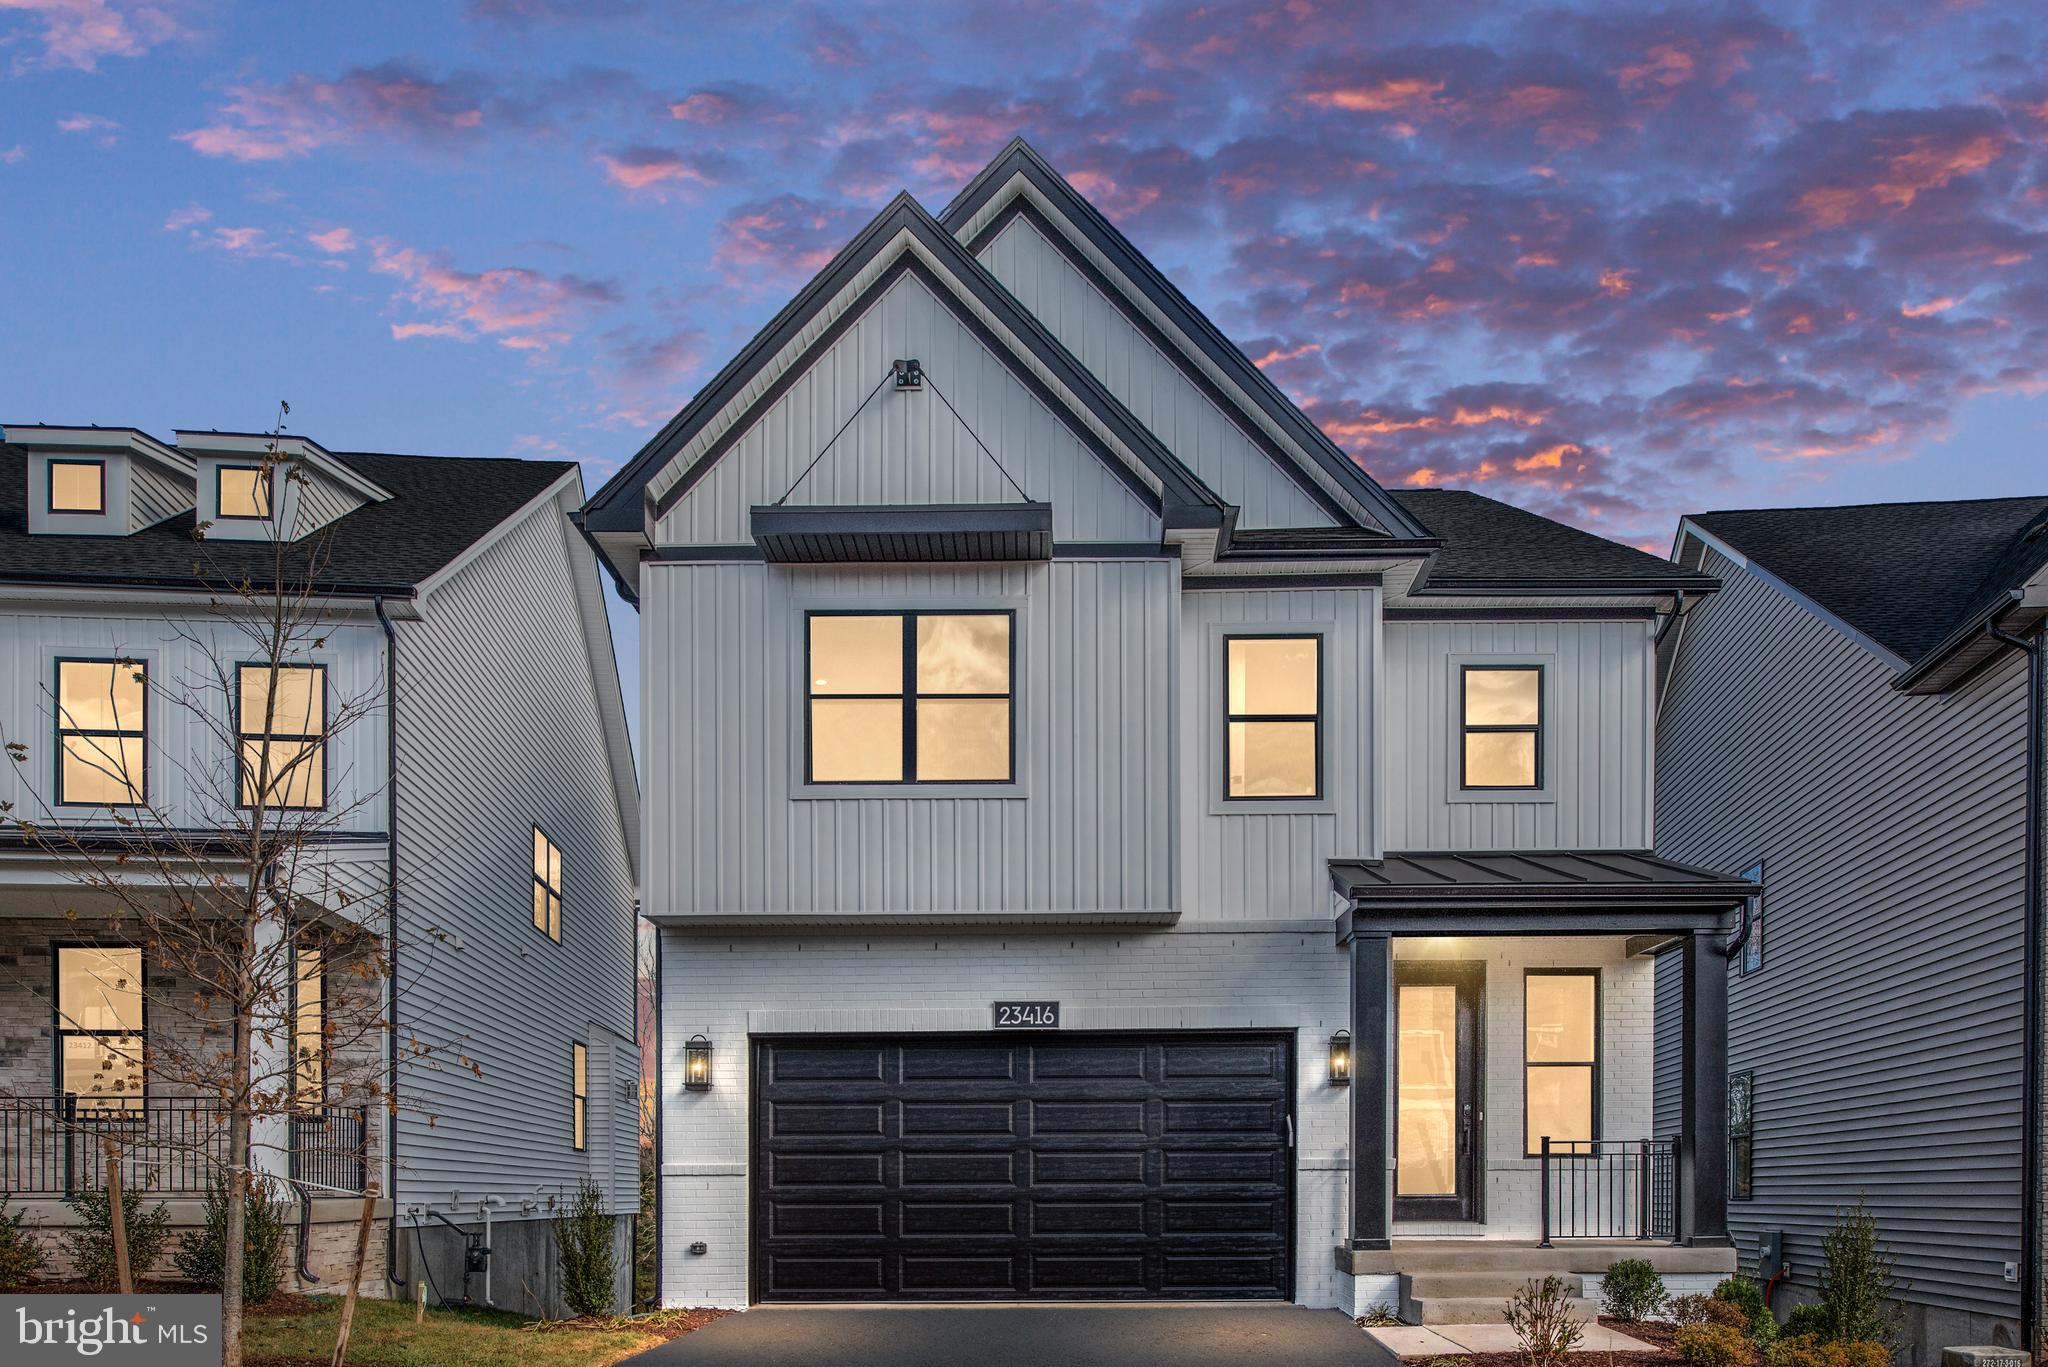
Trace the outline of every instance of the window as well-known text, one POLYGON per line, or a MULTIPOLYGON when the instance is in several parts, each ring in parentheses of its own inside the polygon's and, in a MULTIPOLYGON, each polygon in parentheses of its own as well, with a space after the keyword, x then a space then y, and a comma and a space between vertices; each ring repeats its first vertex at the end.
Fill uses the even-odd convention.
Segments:
POLYGON ((1753 1075, 1749 1070, 1730 1074, 1728 1078, 1729 1194, 1731 1200, 1751 1200, 1753 1195, 1753 1152, 1752 1129, 1753 1099, 1753 1075))
MULTIPOLYGON (((1743 944, 1739 967, 1742 975, 1758 971, 1764 966, 1765 896, 1760 893, 1750 899, 1747 908, 1747 936, 1743 944)), ((1764 874, 1764 864, 1759 862, 1743 870, 1741 877, 1761 885, 1764 874)))
POLYGON ((1320 636, 1238 636, 1225 638, 1227 691, 1226 708, 1227 797, 1234 799, 1319 798, 1321 761, 1320 730, 1320 636))
POLYGON ((1598 977, 1594 969, 1529 972, 1525 979, 1525 1106, 1527 1155, 1540 1155, 1543 1137, 1548 1136, 1554 1152, 1597 1140, 1598 1054, 1598 977))
POLYGON ((584 1150, 587 1146, 587 1049, 583 1043, 572 1043, 572 1143, 576 1150, 584 1150))
POLYGON ((96 460, 53 460, 48 461, 48 511, 55 513, 102 514, 106 512, 105 495, 105 462, 96 460))
POLYGON ((59 1091, 77 1098, 79 1109, 101 1112, 141 1111, 144 1094, 142 1047, 144 1020, 141 950, 133 947, 74 945, 56 947, 54 1027, 58 1042, 59 1091))
POLYGON ((556 942, 560 942, 563 878, 561 850, 537 825, 533 830, 533 872, 532 915, 534 927, 556 942))
POLYGON ((1541 745, 1543 674, 1542 666, 1467 665, 1462 668, 1461 724, 1462 728, 1461 786, 1468 789, 1539 789, 1543 782, 1541 745))
POLYGON ((266 520, 271 514, 271 471, 261 466, 220 465, 215 467, 216 514, 219 518, 233 520, 266 520))
POLYGON ((270 664, 246 664, 239 666, 238 689, 239 786, 242 806, 254 806, 260 795, 265 807, 315 809, 326 806, 325 760, 325 666, 315 665, 278 665, 275 670, 275 694, 270 664))
POLYGON ((808 778, 811 783, 1002 783, 1013 777, 1013 613, 1001 611, 964 613, 812 614, 807 619, 808 778))
POLYGON ((135 660, 60 659, 56 662, 57 740, 56 803, 139 807, 146 799, 146 663, 135 660))
POLYGON ((302 1108, 317 1108, 325 1099, 325 1065, 327 1048, 325 975, 324 954, 318 949, 301 948, 296 951, 293 1017, 294 1058, 296 1063, 294 1091, 296 1103, 302 1108))

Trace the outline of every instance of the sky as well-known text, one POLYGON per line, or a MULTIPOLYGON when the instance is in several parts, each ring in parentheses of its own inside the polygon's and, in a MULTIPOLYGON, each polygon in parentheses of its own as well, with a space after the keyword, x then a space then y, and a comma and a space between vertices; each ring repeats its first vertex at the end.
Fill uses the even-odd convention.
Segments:
MULTIPOLYGON (((577 459, 594 490, 900 188, 936 210, 1013 135, 1026 135, 1382 483, 1465 486, 1660 552, 1687 510, 2048 492, 2048 5, 2038 0, 1737 0, 1679 4, 1224 0, 1213 3, 703 4, 688 0, 480 0, 334 6, 197 0, 0 0, 0 421, 263 430, 286 399, 293 429, 333 449, 577 459)), ((617 610, 621 658, 636 694, 637 623, 617 610)))

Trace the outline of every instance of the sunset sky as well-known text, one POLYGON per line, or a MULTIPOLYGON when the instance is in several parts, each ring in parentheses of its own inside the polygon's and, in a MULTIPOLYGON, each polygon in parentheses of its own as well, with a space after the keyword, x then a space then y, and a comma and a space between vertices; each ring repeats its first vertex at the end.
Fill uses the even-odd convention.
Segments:
POLYGON ((1634 543, 1665 549, 1677 513, 1708 507, 2048 492, 2048 6, 2036 0, 1807 0, 1803 3, 1576 4, 1246 2, 711 5, 653 0, 471 0, 471 4, 233 4, 226 0, 0 0, 0 420, 260 429, 287 397, 295 429, 334 448, 575 457, 594 488, 900 187, 936 209, 1014 133, 1031 139, 1382 482, 1470 486, 1634 543))

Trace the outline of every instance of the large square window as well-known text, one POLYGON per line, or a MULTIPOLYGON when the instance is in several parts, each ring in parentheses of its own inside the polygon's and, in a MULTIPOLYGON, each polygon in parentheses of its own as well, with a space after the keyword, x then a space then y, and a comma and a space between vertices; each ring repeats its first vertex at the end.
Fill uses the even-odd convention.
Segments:
POLYGON ((1461 670, 1461 786, 1468 789, 1539 789, 1542 785, 1543 669, 1539 666, 1467 665, 1461 670))
POLYGON ((270 517, 272 478, 270 468, 254 465, 220 465, 215 467, 216 516, 228 520, 262 520, 270 517))
POLYGON ((84 514, 102 514, 106 512, 106 466, 102 460, 65 460, 53 459, 48 462, 48 511, 55 513, 84 514))
POLYGON ((60 659, 56 663, 57 740, 56 800, 59 805, 138 806, 146 801, 146 663, 139 660, 60 659))
POLYGON ((811 783, 998 783, 1011 781, 1014 771, 1013 613, 1000 611, 955 613, 813 613, 806 621, 808 776, 811 783))
POLYGON ((1263 635, 1226 637, 1226 796, 1232 799, 1315 799, 1321 794, 1320 702, 1321 698, 1320 635, 1280 636, 1263 635))
POLYGON ((326 709, 325 666, 256 664, 238 666, 237 722, 240 802, 247 808, 260 804, 267 808, 317 809, 326 806, 325 739, 326 709))
POLYGON ((1598 1137, 1598 975, 1590 970, 1529 972, 1525 979, 1525 1106, 1527 1155, 1539 1156, 1547 1136, 1552 1153, 1587 1152, 1598 1137))

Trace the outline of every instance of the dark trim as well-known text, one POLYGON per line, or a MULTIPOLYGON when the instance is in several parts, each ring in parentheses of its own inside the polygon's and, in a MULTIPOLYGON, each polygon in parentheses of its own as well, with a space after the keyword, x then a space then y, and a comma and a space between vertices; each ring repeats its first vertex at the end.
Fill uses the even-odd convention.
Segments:
MULTIPOLYGON (((139 1105, 135 1108, 137 1120, 146 1108, 150 1085, 147 1063, 149 1044, 150 1011, 147 989, 149 973, 147 948, 141 944, 102 939, 67 940, 50 940, 52 1048, 52 1098, 60 1102, 67 1094, 64 1085, 63 1048, 65 1037, 118 1038, 130 1037, 127 1032, 118 1030, 91 1030, 63 1026, 62 961, 63 951, 77 949, 109 949, 132 950, 137 954, 138 974, 136 986, 140 1008, 140 1027, 132 1037, 137 1040, 140 1055, 136 1060, 142 1083, 142 1092, 134 1095, 139 1105)), ((123 1112, 131 1108, 123 1107, 105 1109, 123 1112)), ((115 1094, 126 1100, 130 1094, 115 1094)))
POLYGON ((1368 589, 1382 586, 1382 576, 1377 573, 1333 573, 1288 575, 1282 574, 1243 574, 1184 576, 1181 585, 1183 591, 1206 591, 1239 590, 1274 591, 1296 589, 1368 589))
POLYGON ((54 800, 52 805, 106 809, 134 810, 147 806, 150 774, 150 736, 149 717, 151 702, 147 659, 143 657, 100 657, 60 656, 54 659, 52 709, 55 748, 53 784, 54 800), (94 665, 107 664, 117 670, 124 665, 134 665, 143 675, 141 690, 142 725, 139 731, 65 726, 62 681, 63 669, 66 664, 94 665), (81 736, 91 738, 140 738, 142 771, 140 784, 130 784, 138 800, 124 803, 103 803, 68 800, 64 792, 65 736, 81 736))
MULTIPOLYGON (((1395 1116, 1392 1132, 1393 1219, 1483 1222, 1487 1167, 1483 1127, 1475 1114, 1469 1135, 1463 1130, 1463 1117, 1454 1114, 1454 1176, 1459 1188, 1449 1195, 1403 1196, 1399 1195, 1399 1049, 1391 1052, 1388 1075, 1395 1116)), ((1395 991, 1394 1024, 1398 1032, 1400 989, 1406 986, 1453 986, 1459 995, 1458 1012, 1469 1002, 1471 1010, 1470 1032, 1471 1076, 1459 1079, 1469 1088, 1470 1105, 1482 1115, 1485 1107, 1485 962, 1462 960, 1396 960, 1393 966, 1395 991)), ((1462 1040, 1454 1040, 1454 1054, 1464 1072, 1462 1040)), ((1465 1023, 1454 1015, 1454 1028, 1462 1031, 1465 1023)), ((1453 1107, 1462 1104, 1454 1091, 1453 1107)))
MULTIPOLYGON (((114 574, 68 574, 49 572, 22 574, 0 572, 0 586, 33 587, 166 590, 220 594, 224 580, 195 576, 157 576, 114 574)), ((293 582, 288 586, 291 592, 311 597, 371 599, 380 598, 410 600, 416 596, 416 584, 352 584, 339 581, 293 582)), ((265 580, 253 577, 249 582, 257 591, 273 587, 265 580)))
POLYGON ((1386 1081, 1393 1070, 1388 1048, 1392 1035, 1392 938, 1376 929, 1349 939, 1351 978, 1351 1028, 1354 1056, 1351 1092, 1351 1235, 1348 1247, 1353 1250, 1384 1250, 1391 1247, 1392 1227, 1389 1112, 1391 1099, 1386 1081))
POLYGON ((642 554, 641 563, 694 563, 765 562, 766 556, 758 545, 750 544, 658 545, 642 554))
POLYGON ((1610 607, 1546 607, 1524 606, 1486 607, 1387 607, 1381 617, 1388 622, 1479 621, 1654 621, 1658 614, 1653 606, 1631 606, 1610 607))
MULTIPOLYGON (((553 933, 541 925, 532 928, 558 947, 562 942, 561 927, 564 899, 562 887, 548 884, 541 870, 536 867, 532 873, 532 886, 545 889, 551 901, 555 928, 553 933)), ((562 847, 547 830, 536 821, 532 823, 532 834, 540 837, 565 868, 566 862, 562 847)), ((529 896, 529 924, 532 925, 531 900, 529 896)), ((528 853, 531 862, 533 855, 530 839, 528 853)))
POLYGON ((331 725, 330 696, 327 666, 324 662, 296 663, 259 661, 237 661, 232 708, 234 726, 235 792, 237 810, 251 810, 253 805, 243 801, 243 741, 297 741, 318 740, 320 749, 320 802, 316 805, 287 804, 277 800, 266 804, 266 811, 325 811, 329 808, 331 773, 329 748, 331 725), (315 733, 274 732, 266 734, 245 731, 241 713, 242 671, 248 669, 270 670, 274 667, 279 673, 297 669, 318 670, 320 675, 321 729, 315 733))
POLYGON ((1720 581, 1710 576, 1604 577, 1511 579, 1431 576, 1426 568, 1408 591, 1411 598, 1450 597, 1583 596, 1595 597, 1636 596, 1652 597, 1674 593, 1703 594, 1719 591, 1720 581))
POLYGON ((1339 945, 1364 934, 1411 936, 1665 935, 1725 934, 1730 920, 1724 911, 1652 905, 1579 909, 1566 899, 1551 907, 1500 909, 1445 907, 1352 907, 1339 914, 1334 926, 1339 945))
POLYGON ((1310 802, 1322 800, 1325 786, 1324 715, 1326 696, 1326 641, 1324 633, 1290 630, 1229 632, 1223 636, 1223 726, 1222 730, 1224 790, 1220 800, 1232 803, 1310 802), (1230 648, 1241 640, 1274 641, 1314 641, 1316 646, 1315 707, 1312 714, 1288 713, 1233 713, 1229 696, 1230 648), (1297 724, 1307 720, 1313 728, 1315 769, 1314 788, 1310 793, 1280 794, 1235 794, 1230 792, 1229 755, 1230 727, 1235 724, 1277 723, 1297 724))
POLYGON ((2048 735, 2048 626, 2036 623, 2030 641, 1999 631, 1993 636, 2001 645, 2025 652, 2028 676, 2025 775, 2024 909, 2023 1064, 2022 1208, 2019 1343, 2039 1356, 2043 1199, 2042 1192, 2043 1092, 2041 1070, 2043 988, 2044 917, 2044 881, 2048 881, 2048 774, 2048 735))
MULTIPOLYGON (((181 828, 153 827, 148 833, 115 827, 40 826, 32 837, 16 829, 0 831, 0 852, 24 851, 47 852, 54 848, 115 852, 138 849, 156 841, 175 841, 183 849, 191 849, 202 855, 234 857, 247 854, 247 833, 223 828, 181 828)), ((293 835, 307 847, 378 844, 388 840, 388 832, 323 830, 293 835)))
POLYGON ((1545 756, 1546 740, 1545 699, 1548 683, 1546 667, 1540 663, 1462 664, 1459 669, 1459 774, 1461 791, 1541 792, 1545 785, 1545 756), (1480 724, 1467 721, 1468 677, 1474 673, 1526 673, 1533 671, 1537 676, 1537 721, 1532 724, 1480 724), (1534 752, 1532 782, 1527 784, 1475 784, 1470 780, 1468 739, 1474 734, 1487 735, 1498 734, 1531 735, 1534 752))
POLYGON ((588 1045, 584 1041, 571 1040, 571 1102, 570 1129, 571 1149, 575 1152, 587 1152, 589 1135, 588 1058, 588 1045), (576 1074, 579 1057, 583 1067, 583 1082, 579 1085, 576 1074), (577 1132, 580 1118, 583 1133, 579 1143, 577 1132))
POLYGON ((900 787, 907 791, 936 786, 968 785, 998 787, 1017 782, 1017 613, 1015 609, 905 610, 818 609, 806 611, 803 618, 804 696, 804 783, 816 787, 900 787), (1006 775, 1000 779, 917 778, 917 712, 921 701, 972 700, 985 701, 1000 699, 1008 705, 1008 754, 1006 775), (1000 616, 1007 620, 1008 687, 1005 693, 930 693, 919 690, 917 666, 917 622, 924 617, 1000 616), (901 778, 821 780, 814 776, 815 739, 813 732, 814 702, 821 701, 889 700, 899 703, 901 711, 901 778), (819 694, 814 691, 815 673, 811 667, 812 620, 822 617, 895 618, 901 623, 901 693, 848 694, 838 693, 819 694))
POLYGON ((755 505, 750 511, 750 532, 766 558, 773 563, 979 563, 1042 561, 1052 557, 1053 509, 1048 502, 893 505, 755 505))
MULTIPOLYGON (((1604 986, 1599 968, 1543 966, 1525 968, 1523 1001, 1525 1025, 1521 1064, 1523 1135, 1526 1146, 1529 1109, 1529 1069, 1534 1068, 1591 1068, 1590 1101, 1590 1140, 1596 1145, 1602 1137, 1602 1117, 1604 1057, 1603 1038, 1604 986), (1529 980, 1536 977, 1591 977, 1594 986, 1593 1057, 1590 1062, 1582 1060, 1531 1061, 1528 1056, 1526 1024, 1529 980)), ((1541 1149, 1524 1153, 1524 1158, 1541 1158, 1541 1149)), ((1568 1153, 1572 1150, 1553 1147, 1552 1153, 1568 1153)), ((1553 1144, 1574 1142, 1553 1137, 1553 1144)))
POLYGON ((386 964, 387 971, 385 1133, 386 1198, 392 1202, 392 1216, 386 1222, 386 1281, 398 1286, 409 1286, 409 1279, 399 1273, 397 1254, 399 1246, 398 1194, 400 1114, 399 1100, 400 1058, 400 1027, 399 824, 399 721, 396 699, 398 679, 398 635, 381 596, 373 602, 374 615, 385 637, 386 755, 385 790, 387 827, 386 868, 387 887, 386 964))
POLYGON ((214 466, 213 493, 214 519, 222 521, 257 522, 273 522, 277 515, 277 506, 274 467, 243 462, 217 462, 214 466), (225 513, 222 508, 223 483, 222 476, 229 471, 254 473, 258 476, 256 486, 268 511, 261 514, 225 513))
POLYGON ((1727 1027, 1728 1021, 1727 964, 1719 932, 1697 931, 1687 936, 1682 946, 1682 1076, 1677 1209, 1679 1242, 1694 1246, 1727 1246, 1727 1027))
POLYGON ((1766 911, 1765 898, 1766 860, 1761 857, 1744 866, 1739 876, 1757 884, 1758 890, 1744 901, 1737 940, 1730 945, 1731 965, 1740 978, 1763 971, 1767 949, 1765 930, 1766 911), (1756 966, 1752 968, 1749 962, 1752 944, 1755 948, 1756 966))
POLYGON ((1180 556, 1177 549, 1152 542, 1112 543, 1077 542, 1055 542, 1052 547, 1052 559, 1133 559, 1178 560, 1180 556))
POLYGON ((60 456, 52 454, 46 457, 44 485, 46 497, 45 513, 55 516, 104 516, 108 513, 107 498, 107 462, 106 458, 60 456), (98 507, 90 509, 61 508, 55 507, 55 489, 54 468, 60 465, 89 466, 98 470, 98 507))

